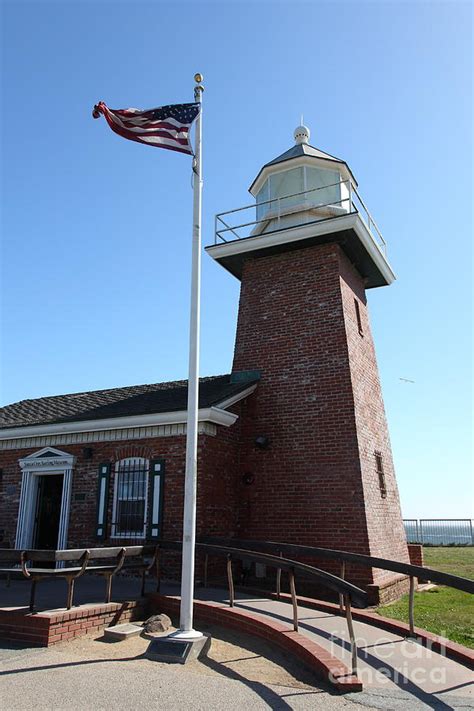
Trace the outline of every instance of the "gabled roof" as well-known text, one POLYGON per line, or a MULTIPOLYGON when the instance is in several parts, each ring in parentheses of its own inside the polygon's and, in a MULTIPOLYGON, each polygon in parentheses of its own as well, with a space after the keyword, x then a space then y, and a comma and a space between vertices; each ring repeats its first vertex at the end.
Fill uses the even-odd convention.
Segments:
POLYGON ((293 146, 288 150, 263 166, 254 180, 249 189, 250 192, 264 170, 269 167, 286 161, 305 156, 329 161, 334 163, 335 162, 345 166, 349 172, 356 186, 357 182, 348 165, 345 161, 325 152, 306 143, 300 143, 293 146))
MULTIPOLYGON (((181 411, 187 409, 187 380, 148 384, 103 390, 69 394, 22 401, 0 408, 0 429, 46 424, 125 417, 129 416, 181 411)), ((199 408, 207 408, 218 405, 249 388, 256 380, 244 379, 234 383, 231 379, 231 375, 219 375, 200 379, 199 408)))

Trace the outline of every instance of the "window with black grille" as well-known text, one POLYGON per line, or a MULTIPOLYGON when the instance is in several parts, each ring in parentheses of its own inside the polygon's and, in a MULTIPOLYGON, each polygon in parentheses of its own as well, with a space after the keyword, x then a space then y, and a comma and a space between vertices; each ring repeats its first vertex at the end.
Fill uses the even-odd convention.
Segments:
POLYGON ((374 455, 376 463, 376 469, 379 481, 379 486, 382 498, 386 498, 387 494, 387 490, 386 486, 385 475, 383 465, 383 460, 381 452, 375 451, 374 455))
POLYGON ((113 517, 111 529, 111 535, 115 538, 144 538, 147 524, 148 482, 149 464, 147 459, 137 457, 122 460, 116 463, 115 470, 113 517))

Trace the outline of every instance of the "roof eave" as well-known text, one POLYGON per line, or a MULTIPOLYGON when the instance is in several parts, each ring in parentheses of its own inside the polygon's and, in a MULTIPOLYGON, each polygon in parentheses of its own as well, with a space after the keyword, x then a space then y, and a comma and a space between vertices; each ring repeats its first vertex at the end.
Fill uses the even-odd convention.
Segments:
MULTIPOLYGON (((187 410, 179 410, 179 411, 89 420, 82 420, 17 426, 0 430, 0 440, 67 434, 123 429, 148 426, 182 424, 187 422, 187 410)), ((198 412, 198 421, 229 427, 235 423, 239 416, 234 413, 228 412, 227 408, 248 396, 256 389, 258 384, 254 383, 247 388, 215 404, 205 408, 200 408, 198 412)))
MULTIPOLYGON (((161 425, 184 424, 187 420, 187 409, 181 411, 140 415, 92 420, 19 426, 0 430, 0 440, 78 433, 123 429, 161 425)), ((198 413, 198 422, 207 422, 228 427, 234 424, 239 416, 215 406, 200 409, 198 413)))

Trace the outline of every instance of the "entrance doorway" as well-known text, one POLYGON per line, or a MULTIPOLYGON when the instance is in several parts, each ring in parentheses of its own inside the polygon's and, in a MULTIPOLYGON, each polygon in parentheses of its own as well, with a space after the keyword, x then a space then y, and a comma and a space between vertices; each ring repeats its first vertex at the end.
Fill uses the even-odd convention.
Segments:
POLYGON ((33 539, 33 547, 39 549, 56 549, 58 544, 63 486, 63 474, 48 474, 36 476, 38 480, 33 539))
POLYGON ((35 547, 54 549, 67 549, 67 542, 73 469, 76 460, 74 456, 51 447, 46 447, 18 461, 22 472, 22 478, 15 547, 24 550, 35 547))

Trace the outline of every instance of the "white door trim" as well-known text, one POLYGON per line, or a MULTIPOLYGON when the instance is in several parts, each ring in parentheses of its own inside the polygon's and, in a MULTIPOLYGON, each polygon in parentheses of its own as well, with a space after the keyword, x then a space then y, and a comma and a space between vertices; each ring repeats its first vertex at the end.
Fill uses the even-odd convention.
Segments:
POLYGON ((16 535, 15 548, 20 549, 31 548, 34 530, 34 519, 38 480, 38 476, 63 474, 63 483, 57 549, 64 549, 67 545, 67 536, 69 520, 72 479, 72 473, 75 462, 74 456, 51 447, 46 447, 18 461, 23 472, 16 535))

